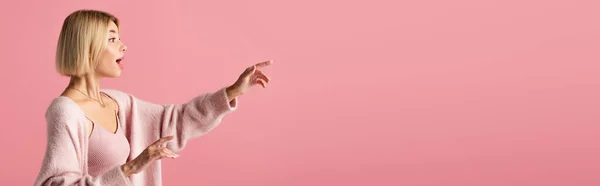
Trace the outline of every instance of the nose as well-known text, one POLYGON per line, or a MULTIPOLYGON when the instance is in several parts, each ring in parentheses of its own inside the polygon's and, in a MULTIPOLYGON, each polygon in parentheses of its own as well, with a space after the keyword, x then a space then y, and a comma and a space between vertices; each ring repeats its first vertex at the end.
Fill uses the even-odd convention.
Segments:
POLYGON ((122 46, 122 51, 126 51, 127 50, 127 46, 125 45, 122 46))

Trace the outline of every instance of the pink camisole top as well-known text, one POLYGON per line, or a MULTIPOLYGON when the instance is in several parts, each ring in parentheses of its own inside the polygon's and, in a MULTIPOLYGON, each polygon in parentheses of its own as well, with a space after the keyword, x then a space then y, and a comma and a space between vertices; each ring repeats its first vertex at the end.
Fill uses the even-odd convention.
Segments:
POLYGON ((94 121, 90 119, 92 123, 92 131, 89 137, 88 156, 88 173, 92 176, 97 176, 117 166, 120 166, 126 163, 128 157, 130 152, 130 145, 121 127, 118 116, 115 110, 117 122, 117 129, 115 133, 97 125, 94 121))

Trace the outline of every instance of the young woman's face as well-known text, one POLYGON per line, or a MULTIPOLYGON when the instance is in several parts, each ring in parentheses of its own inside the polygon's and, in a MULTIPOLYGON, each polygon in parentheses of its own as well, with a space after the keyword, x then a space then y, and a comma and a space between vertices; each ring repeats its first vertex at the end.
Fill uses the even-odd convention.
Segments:
POLYGON ((107 32, 109 32, 106 40, 107 44, 105 50, 100 54, 97 68, 95 69, 96 74, 102 77, 119 77, 123 68, 123 60, 124 53, 127 48, 121 40, 120 36, 118 32, 118 28, 116 24, 111 21, 108 28, 107 32))

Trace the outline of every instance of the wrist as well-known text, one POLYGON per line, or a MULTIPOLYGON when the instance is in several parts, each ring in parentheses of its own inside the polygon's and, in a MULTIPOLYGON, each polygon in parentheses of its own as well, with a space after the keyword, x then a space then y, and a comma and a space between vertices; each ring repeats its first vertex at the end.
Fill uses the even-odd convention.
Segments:
POLYGON ((241 95, 241 94, 233 84, 232 86, 228 86, 226 89, 226 93, 230 101, 241 95))

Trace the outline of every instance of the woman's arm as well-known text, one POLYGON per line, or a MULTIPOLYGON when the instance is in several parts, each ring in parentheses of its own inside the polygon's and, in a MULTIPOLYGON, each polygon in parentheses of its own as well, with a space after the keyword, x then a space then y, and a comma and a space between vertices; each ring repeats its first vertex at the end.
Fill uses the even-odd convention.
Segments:
POLYGON ((237 98, 233 97, 231 100, 227 93, 227 88, 223 88, 215 92, 202 94, 196 97, 187 103, 182 105, 166 105, 163 114, 163 121, 161 127, 161 137, 172 135, 176 135, 176 139, 172 142, 167 144, 167 148, 171 149, 176 152, 182 150, 188 140, 201 136, 209 132, 219 125, 227 114, 237 109, 237 98))
POLYGON ((202 94, 183 104, 158 104, 152 103, 139 99, 134 96, 129 94, 125 94, 127 98, 125 102, 127 107, 125 110, 128 114, 128 121, 130 121, 134 131, 138 132, 142 131, 150 136, 154 140, 168 136, 173 136, 173 140, 166 143, 166 147, 173 152, 177 152, 182 150, 190 139, 201 136, 209 132, 219 125, 225 115, 237 109, 237 98, 233 97, 230 102, 230 97, 227 93, 227 88, 222 88, 214 92, 202 94))
POLYGON ((167 143, 166 147, 173 152, 181 151, 185 146, 188 140, 201 136, 209 132, 219 125, 224 117, 228 114, 237 109, 237 97, 244 94, 250 87, 259 84, 265 87, 270 80, 267 76, 258 69, 265 66, 270 65, 273 61, 267 61, 247 68, 239 77, 237 81, 230 86, 224 87, 216 91, 199 95, 182 104, 155 104, 139 99, 132 95, 116 91, 107 90, 106 92, 115 96, 117 100, 124 108, 119 108, 126 113, 129 133, 133 136, 139 133, 144 136, 148 135, 146 142, 153 141, 166 136, 174 136, 173 140, 167 143))

